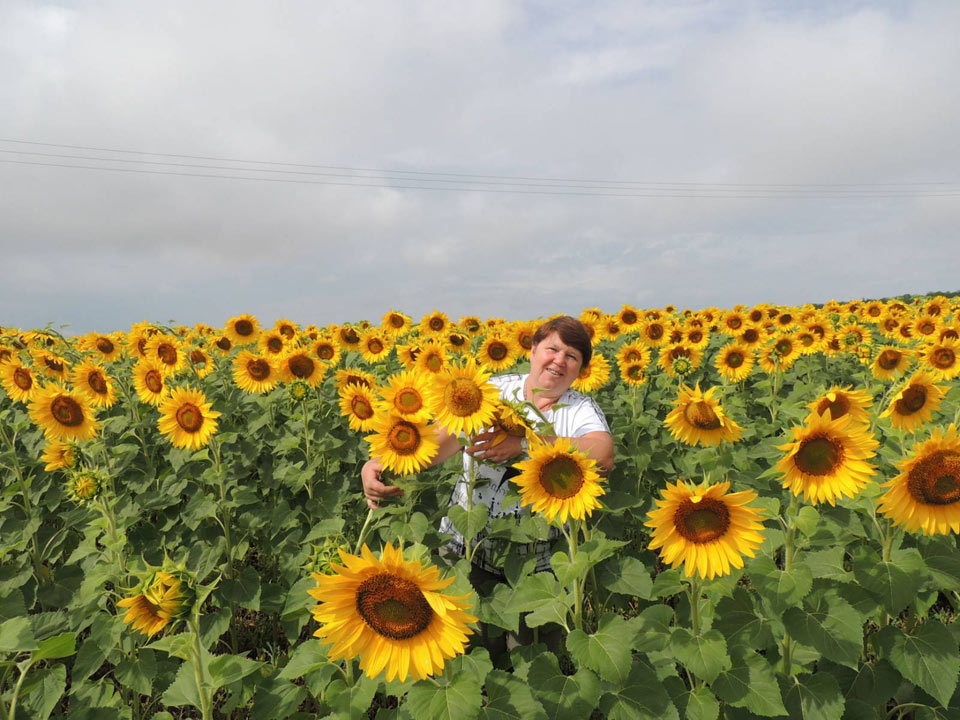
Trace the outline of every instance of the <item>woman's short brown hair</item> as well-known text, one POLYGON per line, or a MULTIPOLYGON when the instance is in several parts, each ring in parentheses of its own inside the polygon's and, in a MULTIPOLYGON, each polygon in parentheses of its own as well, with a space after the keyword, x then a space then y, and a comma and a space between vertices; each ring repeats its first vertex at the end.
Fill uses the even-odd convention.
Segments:
POLYGON ((588 367, 592 356, 592 346, 589 333, 581 321, 573 317, 564 315, 555 317, 540 325, 533 336, 533 345, 538 344, 552 334, 556 332, 564 343, 578 350, 582 357, 582 368, 588 367))

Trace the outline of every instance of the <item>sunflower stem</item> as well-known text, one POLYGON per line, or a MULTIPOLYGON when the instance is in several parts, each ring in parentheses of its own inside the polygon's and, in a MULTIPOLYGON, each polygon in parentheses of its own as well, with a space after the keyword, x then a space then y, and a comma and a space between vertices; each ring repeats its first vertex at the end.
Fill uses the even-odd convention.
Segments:
POLYGON ((357 555, 360 553, 369 531, 375 511, 372 508, 368 510, 367 516, 358 536, 353 555, 357 555))
MULTIPOLYGON (((573 597, 574 605, 573 620, 574 628, 582 631, 583 623, 582 613, 583 603, 583 586, 585 581, 585 577, 575 577, 573 581, 573 597)), ((579 521, 571 519, 570 522, 569 545, 568 543, 571 565, 575 564, 578 550, 580 525, 579 521)))
POLYGON ((195 680, 200 698, 202 720, 213 720, 212 705, 212 696, 211 689, 207 683, 203 667, 202 647, 200 643, 199 614, 199 607, 195 607, 191 615, 189 622, 190 629, 193 635, 193 643, 191 655, 191 661, 194 671, 195 680))
MULTIPOLYGON (((306 470, 310 473, 310 437, 308 421, 308 416, 306 408, 306 400, 304 397, 300 402, 302 415, 305 463, 306 470)), ((305 486, 307 492, 308 498, 312 500, 313 496, 313 479, 312 474, 309 474, 305 486)))
MULTIPOLYGON (((468 478, 467 501, 467 518, 471 517, 473 502, 474 489, 477 475, 476 461, 472 455, 468 459, 468 478)), ((471 547, 473 538, 464 536, 464 554, 468 562, 472 562, 475 549, 471 547)))
POLYGON ((703 581, 699 574, 695 574, 692 578, 687 593, 690 606, 692 631, 695 637, 700 635, 701 617, 700 609, 701 605, 703 581))
MULTIPOLYGON (((12 468, 17 479, 23 500, 23 508, 28 522, 33 514, 33 505, 30 498, 30 485, 23 473, 19 463, 15 445, 17 433, 14 429, 11 437, 6 434, 4 423, 0 423, 0 437, 9 448, 13 464, 12 468)), ((31 553, 34 570, 34 576, 39 584, 41 581, 41 575, 42 561, 36 533, 32 534, 31 541, 31 553)))
MULTIPOLYGON (((799 509, 799 497, 791 492, 791 502, 786 514, 786 530, 784 545, 784 573, 790 572, 795 555, 795 547, 796 519, 799 509)), ((783 672, 785 676, 790 677, 792 673, 792 652, 794 644, 788 632, 785 632, 782 641, 783 672)))

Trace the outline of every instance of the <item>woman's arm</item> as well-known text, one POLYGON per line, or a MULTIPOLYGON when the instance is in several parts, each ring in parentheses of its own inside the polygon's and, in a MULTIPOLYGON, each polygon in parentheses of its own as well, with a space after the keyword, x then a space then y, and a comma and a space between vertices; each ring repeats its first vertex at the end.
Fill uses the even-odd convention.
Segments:
MULTIPOLYGON (((364 494, 368 505, 372 509, 379 508, 381 501, 398 497, 403 494, 403 490, 399 487, 383 484, 380 479, 382 467, 378 458, 372 458, 365 463, 361 470, 361 477, 364 494)), ((439 447, 437 455, 429 462, 430 467, 443 463, 460 450, 460 445, 456 436, 451 435, 444 430, 438 428, 437 437, 439 447)))

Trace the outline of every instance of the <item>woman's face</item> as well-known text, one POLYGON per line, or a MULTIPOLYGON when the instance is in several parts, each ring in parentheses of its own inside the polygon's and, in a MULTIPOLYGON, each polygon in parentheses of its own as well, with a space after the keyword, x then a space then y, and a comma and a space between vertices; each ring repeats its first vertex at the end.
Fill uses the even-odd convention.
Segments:
POLYGON ((558 333, 552 333, 530 349, 531 367, 529 381, 529 388, 542 388, 548 396, 559 397, 570 387, 579 374, 582 364, 582 356, 579 350, 563 342, 558 333))

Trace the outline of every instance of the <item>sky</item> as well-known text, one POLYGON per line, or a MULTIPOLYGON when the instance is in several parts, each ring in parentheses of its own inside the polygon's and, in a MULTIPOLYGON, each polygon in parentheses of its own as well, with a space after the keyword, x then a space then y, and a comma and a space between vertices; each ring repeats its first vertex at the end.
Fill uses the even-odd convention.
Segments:
POLYGON ((704 2, 455 0, 227 2, 108 0, 51 3, 1 0, 0 16, 0 326, 26 329, 50 324, 69 333, 119 330, 141 321, 220 324, 241 313, 318 325, 374 319, 395 308, 418 319, 428 312, 524 319, 594 307, 725 307, 762 302, 789 304, 960 290, 960 7, 958 2, 704 2))

